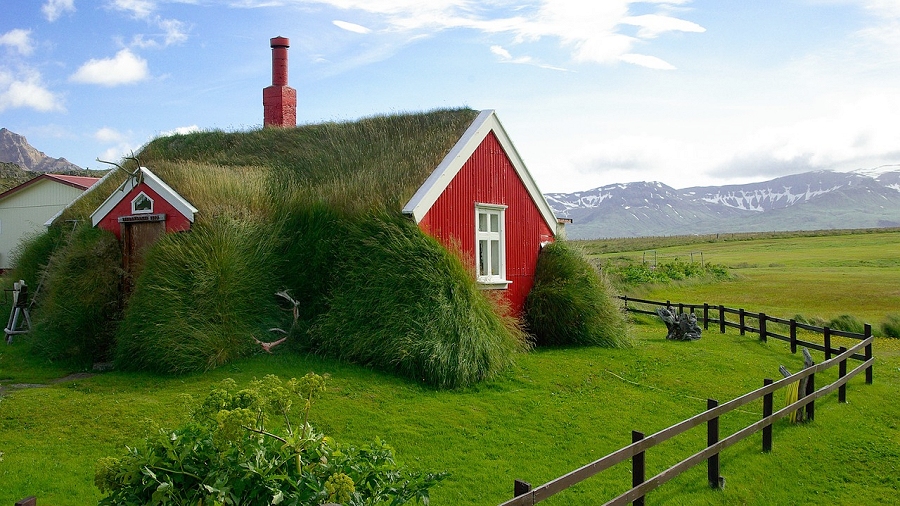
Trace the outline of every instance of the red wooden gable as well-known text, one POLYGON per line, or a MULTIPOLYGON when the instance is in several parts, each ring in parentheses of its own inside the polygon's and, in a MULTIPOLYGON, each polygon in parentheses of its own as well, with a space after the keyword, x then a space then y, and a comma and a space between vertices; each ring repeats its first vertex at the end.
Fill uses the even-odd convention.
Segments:
POLYGON ((165 232, 189 231, 192 222, 178 210, 165 198, 145 183, 140 183, 132 189, 104 216, 97 222, 96 226, 114 233, 118 240, 122 239, 119 218, 132 216, 131 201, 143 192, 154 201, 153 215, 165 215, 165 232))
POLYGON ((469 263, 474 267, 475 247, 475 203, 506 205, 506 278, 511 282, 505 291, 505 297, 515 313, 521 312, 526 297, 533 285, 536 262, 542 243, 552 241, 555 235, 545 221, 495 134, 491 132, 485 138, 431 207, 419 224, 422 229, 437 238, 445 245, 455 244, 459 247, 469 263))

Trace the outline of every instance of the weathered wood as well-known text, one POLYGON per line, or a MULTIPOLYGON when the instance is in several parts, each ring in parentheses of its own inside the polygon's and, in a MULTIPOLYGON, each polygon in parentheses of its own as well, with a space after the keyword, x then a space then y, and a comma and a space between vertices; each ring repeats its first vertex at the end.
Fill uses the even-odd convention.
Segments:
POLYGON ((723 305, 719 305, 719 315, 720 333, 724 334, 726 331, 725 329, 726 325, 725 308, 723 305))
POLYGON ((797 348, 797 323, 793 318, 790 322, 790 343, 791 353, 795 355, 797 348))
POLYGON ((745 335, 745 312, 743 308, 742 308, 738 310, 739 312, 739 328, 740 334, 741 336, 745 335))
POLYGON ((825 360, 830 359, 832 354, 831 351, 831 329, 826 326, 823 329, 823 340, 824 346, 825 360))
POLYGON ((528 482, 520 480, 514 480, 514 497, 518 497, 526 494, 532 490, 532 485, 528 482))
POLYGON ((703 314, 704 330, 708 330, 709 326, 709 307, 708 303, 704 303, 703 306, 703 314))
POLYGON ((759 339, 764 342, 768 341, 767 340, 766 319, 766 315, 763 313, 759 313, 758 320, 759 318, 759 339))
MULTIPOLYGON (((867 361, 871 361, 873 358, 873 354, 871 340, 865 348, 865 357, 867 361)), ((866 384, 873 384, 873 370, 871 365, 866 370, 866 384)), ((864 335, 868 338, 872 336, 872 329, 870 324, 865 324, 864 329, 864 335)))
POLYGON ((18 501, 15 504, 15 506, 36 506, 37 504, 36 498, 35 496, 31 496, 18 501))
MULTIPOLYGON (((838 378, 841 379, 845 377, 847 372, 847 363, 845 358, 839 362, 839 371, 838 378)), ((839 387, 839 403, 846 403, 846 382, 839 387)), ((846 351, 846 347, 839 347, 839 354, 844 354, 846 351)))

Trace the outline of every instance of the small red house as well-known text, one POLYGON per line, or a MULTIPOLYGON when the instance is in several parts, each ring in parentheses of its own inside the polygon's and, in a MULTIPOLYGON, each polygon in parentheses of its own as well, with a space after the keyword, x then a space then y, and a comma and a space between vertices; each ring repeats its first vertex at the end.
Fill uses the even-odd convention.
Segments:
POLYGON ((447 245, 453 244, 472 260, 479 283, 486 289, 504 290, 511 309, 520 314, 527 295, 533 285, 537 258, 542 245, 554 240, 557 221, 549 205, 541 193, 493 110, 481 112, 448 154, 404 207, 403 212, 413 218, 423 230, 447 245))
POLYGON ((132 272, 135 266, 140 265, 144 249, 166 233, 189 230, 198 210, 146 167, 141 167, 122 183, 91 215, 92 225, 112 232, 123 245, 123 260, 125 271, 132 272))

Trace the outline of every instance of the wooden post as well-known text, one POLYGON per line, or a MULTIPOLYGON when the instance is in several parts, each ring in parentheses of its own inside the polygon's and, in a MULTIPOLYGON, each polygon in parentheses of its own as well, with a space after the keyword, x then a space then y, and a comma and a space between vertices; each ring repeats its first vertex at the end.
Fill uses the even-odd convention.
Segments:
MULTIPOLYGON (((632 458, 632 488, 636 487, 644 483, 646 470, 645 465, 645 452, 636 453, 632 458)), ((632 431, 632 442, 635 443, 644 439, 645 435, 639 431, 632 431)), ((631 502, 635 506, 644 506, 645 502, 644 495, 631 502)))
POLYGON ((34 496, 30 496, 32 497, 28 497, 16 502, 14 506, 36 506, 37 502, 36 501, 36 497, 34 496))
POLYGON ((518 497, 525 494, 529 493, 532 489, 531 483, 519 480, 514 480, 514 497, 518 497))
MULTIPOLYGON (((839 379, 845 377, 847 372, 847 362, 845 358, 839 362, 839 373, 838 375, 839 379)), ((839 403, 846 403, 846 383, 839 386, 839 403)), ((839 352, 841 355, 846 351, 846 347, 840 347, 839 352)))
MULTIPOLYGON (((707 462, 708 466, 708 481, 711 488, 717 489, 721 488, 721 481, 719 463, 719 454, 717 453, 708 458, 707 462)), ((707 436, 708 447, 717 443, 719 439, 719 418, 716 417, 709 420, 707 424, 707 436)), ((718 402, 713 399, 707 399, 707 410, 713 409, 718 406, 718 402)))
MULTIPOLYGON (((815 391, 815 374, 812 374, 807 377, 806 389, 806 393, 807 396, 813 394, 815 391)), ((814 400, 811 400, 806 406, 806 421, 813 421, 815 409, 814 400)))
POLYGON ((740 334, 741 336, 745 335, 745 313, 743 308, 739 308, 739 326, 740 334))
POLYGON ((791 353, 795 354, 797 350, 797 323, 794 319, 790 319, 790 345, 791 353))
POLYGON ((824 350, 825 356, 825 360, 829 360, 831 357, 831 329, 826 326, 823 330, 824 344, 825 352, 824 350))
MULTIPOLYGON (((771 452, 772 448, 772 424, 770 423, 764 427, 762 431, 762 448, 763 452, 771 452)), ((771 392, 765 395, 763 399, 763 418, 765 418, 772 415, 773 411, 773 393, 771 392)), ((764 381, 764 387, 772 384, 774 380, 766 378, 764 381)))
POLYGON ((766 316, 764 313, 759 313, 759 337, 762 342, 767 342, 766 316))
POLYGON ((726 327, 725 322, 726 324, 724 305, 719 305, 719 315, 720 333, 724 334, 726 331, 726 327))
POLYGON ((678 308, 678 314, 683 314, 684 312, 684 305, 683 303, 679 303, 678 308))
POLYGON ((704 330, 708 330, 709 326, 709 307, 708 303, 704 303, 703 318, 704 326, 704 330))
MULTIPOLYGON (((866 370, 866 384, 873 384, 873 367, 871 364, 866 370)), ((873 358, 873 353, 871 341, 865 348, 865 357, 867 361, 873 358)), ((872 329, 870 324, 865 324, 865 329, 864 334, 867 339, 872 336, 872 329)))

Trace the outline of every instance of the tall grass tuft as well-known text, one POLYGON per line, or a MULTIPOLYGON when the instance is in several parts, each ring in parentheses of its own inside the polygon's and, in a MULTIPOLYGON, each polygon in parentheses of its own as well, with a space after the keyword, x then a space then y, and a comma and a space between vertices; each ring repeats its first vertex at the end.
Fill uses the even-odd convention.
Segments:
POLYGON ((177 373, 208 370, 259 349, 252 337, 266 342, 265 328, 282 324, 273 289, 277 285, 275 250, 278 242, 269 227, 228 220, 218 220, 212 223, 196 225, 190 233, 167 234, 147 252, 143 274, 138 279, 117 335, 117 364, 122 367, 177 373))
POLYGON ((329 301, 329 310, 321 316, 312 331, 311 347, 317 352, 400 374, 440 388, 463 387, 494 376, 513 362, 515 353, 529 348, 526 338, 514 317, 502 315, 477 287, 473 275, 455 255, 418 229, 414 223, 404 217, 385 213, 374 213, 366 219, 347 225, 337 270, 339 276, 329 301))
POLYGON ((36 289, 47 267, 53 253, 66 238, 65 230, 61 227, 52 227, 23 241, 12 251, 12 268, 7 278, 11 282, 24 280, 32 292, 36 289))
MULTIPOLYGON (((121 252, 115 237, 109 232, 83 225, 76 228, 63 246, 49 258, 48 272, 39 297, 40 303, 34 312, 36 348, 49 358, 84 364, 108 359, 113 347, 115 323, 118 318, 120 308, 121 252)), ((52 239, 41 239, 48 242, 52 239)))
POLYGON ((888 315, 886 321, 883 322, 881 326, 882 333, 885 337, 896 338, 900 338, 900 315, 892 314, 893 315, 888 315))
POLYGON ((862 334, 865 332, 865 326, 863 322, 853 315, 844 314, 830 320, 826 326, 833 329, 862 334))
POLYGON ((567 243, 558 241, 544 246, 538 258, 534 285, 526 300, 524 309, 528 330, 535 334, 537 346, 572 345, 594 345, 613 348, 626 347, 631 344, 626 334, 626 320, 623 312, 616 302, 611 290, 584 256, 567 243))

